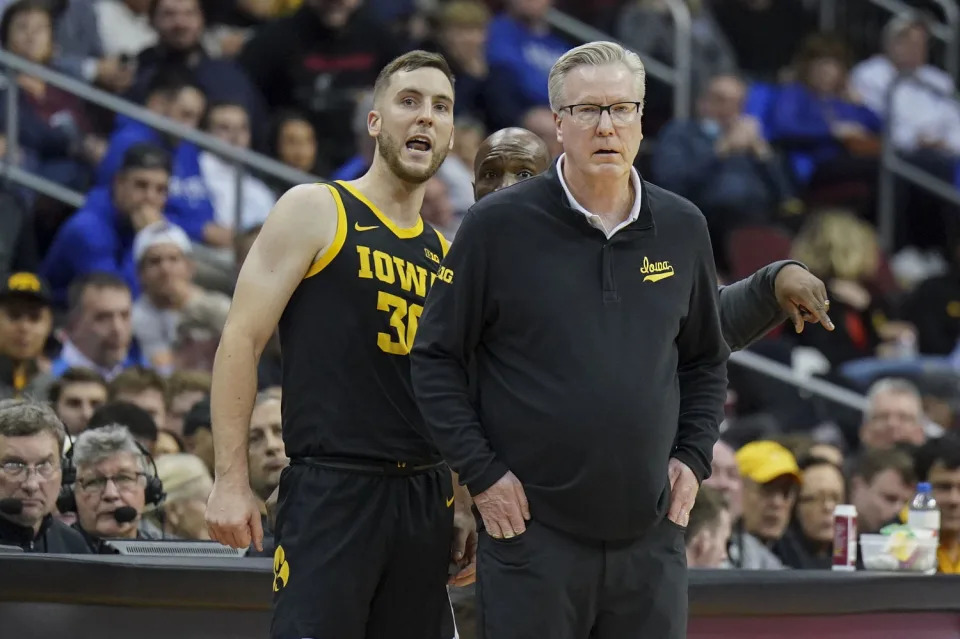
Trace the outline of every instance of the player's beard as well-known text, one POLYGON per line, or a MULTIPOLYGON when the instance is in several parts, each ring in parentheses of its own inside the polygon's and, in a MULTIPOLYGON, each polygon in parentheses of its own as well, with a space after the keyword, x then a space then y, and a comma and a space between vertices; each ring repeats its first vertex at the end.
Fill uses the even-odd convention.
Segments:
POLYGON ((393 173, 403 181, 417 185, 425 182, 435 175, 447 154, 447 148, 435 146, 431 148, 432 158, 429 166, 424 169, 406 166, 401 160, 401 154, 405 147, 386 132, 382 132, 376 137, 378 153, 393 173))

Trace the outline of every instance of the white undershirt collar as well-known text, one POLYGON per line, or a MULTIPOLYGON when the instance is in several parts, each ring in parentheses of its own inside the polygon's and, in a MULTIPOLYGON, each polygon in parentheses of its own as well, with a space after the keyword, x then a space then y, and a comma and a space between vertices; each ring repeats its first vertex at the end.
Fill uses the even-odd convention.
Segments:
POLYGON ((605 234, 608 239, 625 227, 638 219, 640 211, 642 197, 640 176, 635 168, 631 166, 631 179, 635 192, 635 200, 630 213, 624 221, 608 232, 605 227, 600 216, 589 211, 575 199, 565 181, 563 170, 563 164, 566 154, 561 154, 557 162, 557 171, 561 185, 572 207, 581 212, 587 219, 590 224, 605 234))

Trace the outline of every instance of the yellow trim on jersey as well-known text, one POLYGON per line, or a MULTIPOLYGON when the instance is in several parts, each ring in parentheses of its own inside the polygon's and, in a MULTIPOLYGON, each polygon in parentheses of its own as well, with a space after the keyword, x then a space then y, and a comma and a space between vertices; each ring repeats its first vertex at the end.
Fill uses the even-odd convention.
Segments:
POLYGON ((423 219, 418 215, 417 222, 413 227, 405 228, 398 227, 394 222, 380 211, 370 200, 354 187, 343 181, 335 181, 345 188, 355 197, 368 207, 380 221, 398 237, 402 239, 409 239, 419 236, 423 230, 423 219))
POLYGON ((335 201, 337 208, 337 228, 333 242, 327 248, 313 263, 304 277, 306 279, 318 273, 328 266, 341 250, 345 242, 348 226, 345 208, 338 190, 331 185, 326 185, 330 191, 335 201))
POLYGON ((450 247, 450 243, 444 236, 440 231, 434 228, 440 242, 442 251, 442 257, 446 256, 448 252, 450 247))

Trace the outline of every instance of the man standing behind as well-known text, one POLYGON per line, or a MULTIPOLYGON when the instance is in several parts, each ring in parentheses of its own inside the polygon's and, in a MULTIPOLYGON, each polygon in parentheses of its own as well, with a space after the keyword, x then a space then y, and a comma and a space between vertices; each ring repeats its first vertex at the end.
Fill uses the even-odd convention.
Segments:
POLYGON ((646 636, 685 637, 687 612, 684 529, 701 480, 708 475, 725 396, 727 347, 722 337, 717 307, 717 282, 705 219, 691 203, 642 180, 632 167, 642 136, 640 113, 645 91, 643 66, 638 57, 615 44, 600 42, 575 48, 560 58, 550 72, 550 97, 564 154, 548 172, 489 196, 471 209, 429 295, 411 357, 414 387, 433 439, 473 496, 487 532, 480 537, 478 568, 481 635, 503 639, 536 636, 556 638, 646 636), (475 393, 467 385, 467 366, 476 360, 475 393))

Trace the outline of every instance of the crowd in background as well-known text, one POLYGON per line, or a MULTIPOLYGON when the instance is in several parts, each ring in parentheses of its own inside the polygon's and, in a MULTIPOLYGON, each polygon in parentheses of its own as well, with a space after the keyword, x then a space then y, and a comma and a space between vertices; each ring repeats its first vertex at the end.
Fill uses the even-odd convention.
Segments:
MULTIPOLYGON (((942 512, 941 571, 960 572, 960 440, 954 432, 960 415, 960 229, 957 209, 912 186, 896 184, 896 246, 881 251, 876 224, 881 137, 885 125, 900 156, 949 183, 956 183, 960 120, 954 78, 932 61, 929 19, 922 13, 893 16, 871 42, 817 31, 815 4, 798 0, 688 0, 693 18, 693 117, 671 120, 670 88, 650 78, 644 117, 646 138, 637 163, 644 177, 695 202, 707 217, 721 278, 732 282, 777 259, 796 258, 827 284, 836 331, 777 329, 753 350, 810 375, 868 394, 869 408, 861 414, 731 364, 728 415, 688 531, 688 562, 693 567, 822 568, 829 567, 834 505, 856 504, 864 532, 898 519, 918 480, 931 482, 942 512)), ((21 483, 37 495, 38 514, 55 513, 93 552, 107 552, 103 538, 207 538, 202 509, 212 485, 213 454, 209 407, 210 371, 236 273, 276 199, 290 185, 250 170, 236 189, 234 164, 191 143, 91 105, 27 73, 5 77, 0 93, 18 87, 18 140, 0 139, 6 160, 86 195, 79 210, 6 181, 0 187, 0 397, 47 400, 53 412, 18 404, 11 414, 33 418, 37 430, 24 434, 0 418, 0 499, 21 483), (59 465, 61 448, 71 448, 75 477, 63 492, 36 470, 4 462, 12 435, 36 437, 59 465), (161 503, 149 481, 160 477, 167 497, 161 503), (127 521, 114 514, 121 505, 135 511, 127 521)), ((113 93, 186 127, 200 129, 235 147, 256 150, 300 171, 337 179, 355 179, 368 168, 375 148, 365 128, 373 81, 384 63, 415 46, 443 52, 456 73, 456 146, 427 187, 422 216, 453 241, 461 218, 474 201, 474 160, 484 136, 504 126, 522 126, 541 136, 555 158, 559 153, 545 82, 551 65, 576 42, 548 27, 551 0, 233 0, 1 0, 0 43, 5 50, 113 93)), ((556 6, 606 30, 645 57, 672 63, 675 33, 663 0, 556 2, 556 6)), ((260 393, 250 426, 251 483, 263 502, 264 526, 270 530, 267 503, 287 462, 280 436, 280 349, 276 338, 265 349, 259 368, 260 393)))

